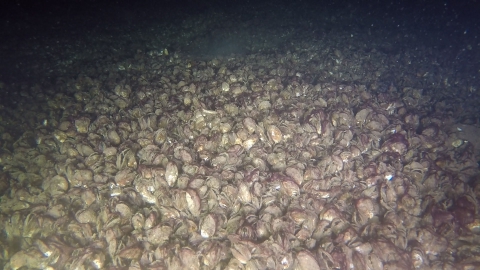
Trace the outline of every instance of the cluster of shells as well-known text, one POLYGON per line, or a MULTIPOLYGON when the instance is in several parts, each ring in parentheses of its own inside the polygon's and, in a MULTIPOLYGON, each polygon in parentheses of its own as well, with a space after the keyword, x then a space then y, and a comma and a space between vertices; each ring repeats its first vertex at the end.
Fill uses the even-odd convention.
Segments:
POLYGON ((121 65, 106 78, 80 77, 74 80, 60 80, 57 84, 72 94, 59 93, 47 100, 43 112, 33 118, 35 128, 14 139, 3 126, 0 155, 2 196, 0 204, 0 222, 4 235, 0 238, 1 260, 6 269, 98 269, 127 267, 134 269, 452 269, 472 269, 479 265, 480 221, 478 205, 480 182, 473 143, 462 139, 451 115, 440 107, 432 113, 423 107, 431 98, 418 89, 391 85, 384 92, 376 92, 364 85, 317 82, 322 80, 295 68, 295 54, 288 54, 273 60, 257 55, 234 59, 215 59, 208 61, 191 61, 166 52, 158 55, 143 53, 134 61, 121 65))

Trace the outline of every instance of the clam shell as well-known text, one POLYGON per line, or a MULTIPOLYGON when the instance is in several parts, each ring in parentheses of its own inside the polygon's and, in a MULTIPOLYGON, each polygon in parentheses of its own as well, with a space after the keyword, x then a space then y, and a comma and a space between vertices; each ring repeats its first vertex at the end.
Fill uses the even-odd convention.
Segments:
POLYGON ((90 124, 90 119, 86 117, 82 117, 80 118, 75 120, 75 127, 78 133, 84 134, 88 133, 88 129, 90 124))
POLYGON ((283 138, 283 135, 279 128, 273 125, 269 125, 267 128, 267 135, 270 140, 275 144, 281 142, 283 138))
POLYGON ((88 209, 82 209, 76 212, 75 215, 76 218, 79 223, 86 223, 95 224, 97 220, 97 213, 90 208, 86 208, 88 209))
POLYGON ((171 235, 173 231, 173 229, 169 226, 165 226, 159 225, 155 227, 146 231, 146 238, 149 243, 153 245, 158 246, 163 244, 168 240, 171 235))
POLYGON ((112 145, 119 145, 121 143, 121 139, 119 135, 115 129, 112 129, 108 131, 107 134, 108 139, 112 145))
POLYGON ((216 221, 213 215, 211 214, 209 214, 204 217, 200 224, 200 235, 205 238, 210 238, 215 235, 216 229, 216 221))
POLYGON ((63 177, 64 176, 57 175, 55 176, 47 179, 42 183, 42 187, 44 191, 52 196, 54 196, 59 195, 64 193, 68 190, 69 186, 68 180, 63 177))
POLYGON ((452 146, 456 148, 460 147, 462 144, 463 146, 464 140, 460 139, 458 139, 452 142, 452 146))
POLYGON ((136 176, 135 172, 129 169, 125 169, 117 172, 114 179, 116 184, 121 187, 129 186, 132 183, 136 176))
POLYGON ((165 178, 167 182, 167 183, 170 187, 174 186, 177 180, 178 176, 178 169, 176 164, 172 162, 168 162, 167 166, 166 164, 165 178))

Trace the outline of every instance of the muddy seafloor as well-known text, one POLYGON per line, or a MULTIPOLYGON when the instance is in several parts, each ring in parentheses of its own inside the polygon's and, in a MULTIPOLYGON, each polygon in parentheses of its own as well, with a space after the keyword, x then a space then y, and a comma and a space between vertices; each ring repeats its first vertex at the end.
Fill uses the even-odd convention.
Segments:
MULTIPOLYGON (((259 4, 256 8, 236 6, 202 6, 202 12, 173 12, 160 19, 146 9, 121 9, 106 18, 66 16, 39 22, 45 31, 36 31, 32 21, 3 24, 8 37, 3 46, 0 122, 0 179, 1 265, 8 269, 119 269, 349 269, 473 269, 479 266, 479 142, 478 45, 463 31, 462 24, 437 16, 428 17, 417 9, 403 10, 395 9, 316 7, 297 5, 259 4)), ((99 14, 109 6, 98 6, 99 14)))

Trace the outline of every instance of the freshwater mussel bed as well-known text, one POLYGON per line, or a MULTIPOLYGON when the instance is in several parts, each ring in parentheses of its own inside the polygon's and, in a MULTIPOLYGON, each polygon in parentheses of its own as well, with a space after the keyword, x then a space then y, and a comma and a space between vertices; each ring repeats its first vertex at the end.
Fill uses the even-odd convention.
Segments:
MULTIPOLYGON (((407 57, 407 51, 396 58, 382 51, 359 49, 352 44, 340 47, 327 43, 320 45, 299 42, 284 52, 254 52, 200 59, 166 49, 136 51, 134 57, 119 63, 112 59, 75 76, 60 76, 56 80, 34 85, 3 84, 1 89, 18 92, 14 107, 1 107, 0 182, 1 263, 7 269, 120 269, 413 269, 472 269, 479 266, 480 224, 478 205, 480 186, 478 166, 478 124, 468 105, 479 100, 472 89, 442 81, 442 72, 448 74, 448 69, 432 71, 427 64, 414 69, 402 64, 385 68, 386 63, 407 57)), ((422 63, 442 61, 428 54, 422 63)))

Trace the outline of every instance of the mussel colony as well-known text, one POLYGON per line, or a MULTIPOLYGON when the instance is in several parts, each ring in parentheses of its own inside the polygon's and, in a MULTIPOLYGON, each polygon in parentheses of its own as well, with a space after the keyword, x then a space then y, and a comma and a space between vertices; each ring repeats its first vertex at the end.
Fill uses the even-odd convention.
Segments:
POLYGON ((25 91, 15 110, 3 106, 0 147, 1 183, 0 223, 2 230, 0 259, 6 269, 369 269, 472 269, 479 267, 480 221, 478 206, 480 187, 474 142, 465 138, 465 130, 479 131, 473 125, 459 124, 446 102, 432 103, 434 93, 423 93, 421 88, 397 86, 391 83, 378 86, 356 83, 341 76, 370 76, 379 70, 362 71, 362 57, 344 56, 340 50, 330 50, 327 57, 296 52, 272 55, 257 54, 204 61, 191 60, 179 53, 138 52, 134 59, 113 69, 104 77, 79 76, 75 79, 59 79, 54 86, 65 90, 49 96, 40 86, 25 91), (9 119, 24 119, 19 125, 33 127, 16 137, 13 132, 15 123, 9 119), (326 79, 336 75, 341 83, 326 79), (345 69, 358 71, 349 74, 341 72, 345 69), (314 68, 311 59, 317 59, 318 67, 314 68))

